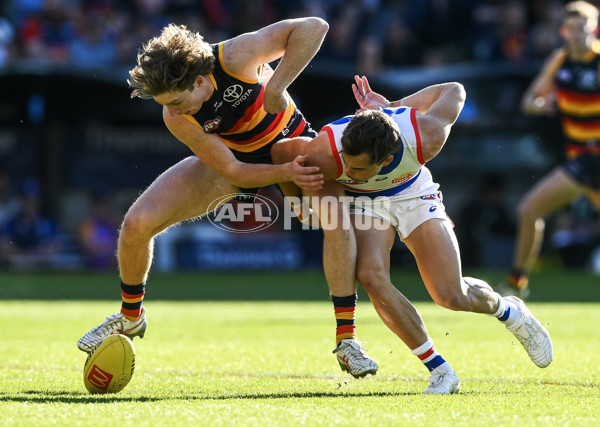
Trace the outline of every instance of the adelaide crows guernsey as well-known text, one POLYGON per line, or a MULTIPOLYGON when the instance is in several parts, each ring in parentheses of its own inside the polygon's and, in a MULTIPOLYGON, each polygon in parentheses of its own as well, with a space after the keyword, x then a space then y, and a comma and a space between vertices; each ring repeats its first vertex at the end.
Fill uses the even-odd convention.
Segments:
POLYGON ((562 126, 566 141, 566 153, 568 158, 573 158, 585 153, 600 154, 600 88, 599 77, 600 55, 600 42, 595 42, 583 61, 573 61, 569 59, 566 50, 563 54, 563 61, 558 67, 554 79, 557 90, 557 105, 560 113, 562 126))
POLYGON ((251 80, 232 74, 225 66, 223 60, 223 43, 212 45, 215 58, 215 70, 208 76, 214 87, 214 93, 209 100, 205 102, 199 111, 192 116, 184 114, 184 117, 207 132, 214 134, 222 140, 224 144, 231 149, 239 152, 248 153, 258 150, 280 139, 298 136, 306 129, 307 123, 287 92, 288 106, 286 110, 278 114, 268 114, 263 107, 265 87, 274 72, 269 65, 265 64, 260 67, 257 80, 251 80))
POLYGON ((353 116, 346 116, 322 128, 328 135, 332 153, 337 165, 338 175, 336 180, 344 185, 347 195, 375 197, 384 196, 391 197, 411 198, 426 192, 434 192, 439 186, 432 181, 431 172, 424 166, 425 162, 422 151, 421 139, 417 125, 415 109, 406 107, 387 108, 382 111, 390 116, 399 127, 402 143, 392 162, 381 169, 379 173, 366 181, 358 182, 344 174, 345 164, 342 154, 342 133, 353 116))

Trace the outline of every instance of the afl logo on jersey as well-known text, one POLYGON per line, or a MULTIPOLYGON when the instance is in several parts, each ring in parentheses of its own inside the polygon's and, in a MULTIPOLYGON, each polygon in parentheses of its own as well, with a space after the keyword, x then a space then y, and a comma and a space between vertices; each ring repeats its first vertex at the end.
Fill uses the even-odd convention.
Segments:
POLYGON ((204 122, 203 126, 204 130, 208 133, 216 131, 216 130, 219 126, 222 120, 223 119, 219 116, 215 118, 204 122))
POLYGON ((242 95, 243 91, 243 89, 241 85, 236 84, 226 88, 223 94, 223 100, 230 103, 235 101, 242 95))

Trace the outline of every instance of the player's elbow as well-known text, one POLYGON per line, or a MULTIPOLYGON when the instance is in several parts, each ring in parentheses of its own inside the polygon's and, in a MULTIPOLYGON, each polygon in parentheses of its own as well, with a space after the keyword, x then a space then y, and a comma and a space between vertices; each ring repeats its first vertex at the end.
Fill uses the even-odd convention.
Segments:
POLYGON ((465 101, 467 96, 466 91, 463 84, 456 82, 453 83, 456 85, 456 89, 458 93, 458 97, 459 101, 460 102, 464 104, 465 101))
POLYGON ((324 19, 317 17, 310 17, 306 19, 306 25, 311 32, 311 33, 320 35, 325 36, 329 29, 329 25, 324 19))
POLYGON ((539 105, 543 105, 544 99, 540 97, 526 96, 522 100, 520 107, 522 113, 526 115, 533 116, 537 116, 541 115, 541 108, 539 108, 539 105))
POLYGON ((230 184, 239 188, 246 188, 255 187, 255 185, 251 185, 248 179, 248 175, 242 173, 238 170, 233 170, 231 171, 226 171, 223 175, 226 181, 230 183, 230 184))
POLYGON ((466 94, 466 90, 462 84, 457 82, 452 82, 452 90, 454 95, 454 99, 456 107, 455 113, 454 113, 451 121, 454 123, 458 118, 465 104, 467 95, 466 94))

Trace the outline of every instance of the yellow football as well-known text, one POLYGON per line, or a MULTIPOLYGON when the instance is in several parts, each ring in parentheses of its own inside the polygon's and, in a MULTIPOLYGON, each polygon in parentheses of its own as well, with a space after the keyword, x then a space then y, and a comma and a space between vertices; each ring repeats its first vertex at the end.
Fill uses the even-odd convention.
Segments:
POLYGON ((85 386, 89 392, 93 394, 102 393, 118 393, 128 384, 134 372, 135 364, 135 349, 132 342, 127 336, 119 334, 114 334, 106 338, 97 349, 88 356, 84 368, 83 377, 85 386))

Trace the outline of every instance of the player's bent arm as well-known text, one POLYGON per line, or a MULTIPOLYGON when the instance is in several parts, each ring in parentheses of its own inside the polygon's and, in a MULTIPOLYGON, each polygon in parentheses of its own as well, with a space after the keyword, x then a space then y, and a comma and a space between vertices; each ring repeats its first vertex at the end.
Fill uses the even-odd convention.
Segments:
POLYGON ((442 149, 450 133, 452 125, 455 123, 464 105, 466 98, 466 93, 462 84, 454 82, 444 84, 439 86, 438 98, 434 101, 428 109, 427 113, 423 115, 417 114, 417 123, 422 142, 423 158, 427 161, 435 157, 442 149))
POLYGON ((317 17, 307 17, 305 18, 291 19, 280 21, 265 27, 255 32, 243 34, 225 42, 223 53, 226 67, 235 74, 248 78, 256 78, 258 66, 282 58, 268 84, 273 89, 283 92, 306 66, 318 51, 327 32, 329 27, 326 21, 317 17))
POLYGON ((526 90, 521 100, 521 109, 525 114, 534 115, 550 114, 554 112, 554 101, 555 91, 554 78, 559 68, 564 61, 567 54, 565 50, 561 48, 556 50, 546 61, 538 74, 526 90))
MULTIPOLYGON (((288 162, 278 165, 244 163, 237 160, 231 151, 214 135, 209 134, 179 115, 171 116, 164 107, 163 112, 163 118, 167 127, 175 137, 188 146, 197 157, 235 186, 248 188, 265 186, 281 182, 290 181, 298 182, 300 176, 304 176, 305 184, 310 187, 312 183, 322 182, 322 177, 314 174, 319 171, 317 167, 303 167, 293 162, 288 162)), ((322 184, 318 184, 315 188, 319 188, 322 184)))
POLYGON ((442 104, 448 101, 452 102, 456 97, 461 95, 461 91, 464 92, 464 87, 459 82, 448 82, 446 83, 436 84, 424 88, 415 93, 396 101, 390 103, 390 107, 396 107, 405 106, 417 109, 422 114, 427 114, 432 107, 442 104))

